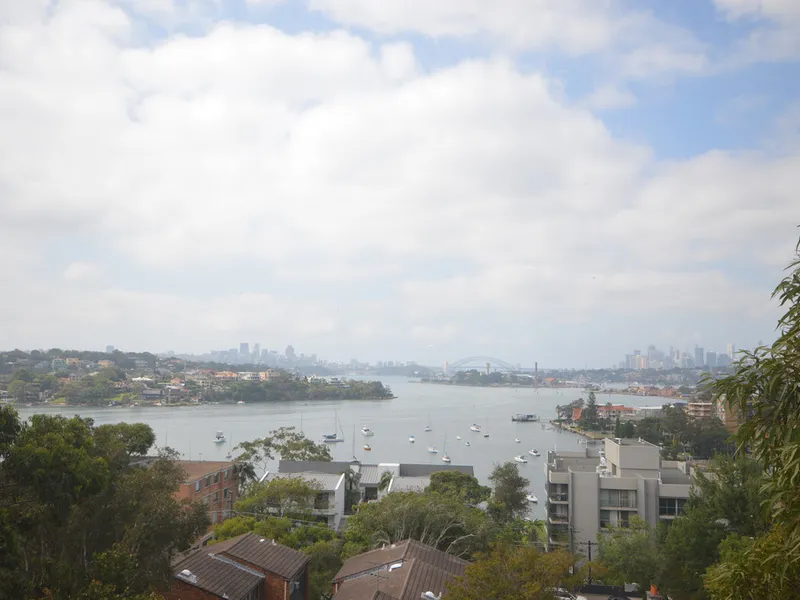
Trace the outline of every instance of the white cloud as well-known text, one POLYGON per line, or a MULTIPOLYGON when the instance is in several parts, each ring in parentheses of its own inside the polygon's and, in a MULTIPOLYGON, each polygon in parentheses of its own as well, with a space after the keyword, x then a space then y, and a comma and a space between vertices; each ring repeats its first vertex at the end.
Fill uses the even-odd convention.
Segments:
POLYGON ((614 85, 606 84, 595 89, 590 95, 583 99, 581 104, 592 110, 610 110, 624 108, 632 106, 637 103, 637 99, 635 95, 626 90, 614 85))
POLYGON ((78 282, 90 280, 95 280, 102 276, 102 269, 97 265, 90 263, 78 261, 69 264, 62 275, 65 280, 78 282))
POLYGON ((714 0, 715 6, 729 20, 739 20, 754 24, 754 29, 739 42, 729 61, 734 66, 765 61, 793 61, 800 60, 800 2, 793 0, 714 0))
MULTIPOLYGON (((432 344, 452 359, 490 344, 503 357, 504 339, 517 355, 571 356, 565 341, 573 334, 598 339, 608 322, 618 324, 612 345, 648 336, 640 321, 660 315, 684 338, 702 326, 751 331, 773 321, 763 310, 768 291, 736 276, 735 264, 777 277, 792 248, 800 167, 799 156, 713 153, 666 165, 655 160, 649 148, 618 140, 587 109, 566 105, 547 76, 522 72, 508 59, 471 60, 429 74, 420 68, 410 46, 393 42, 376 48, 351 32, 288 35, 268 26, 221 24, 193 37, 173 35, 151 48, 135 46, 130 15, 102 3, 60 3, 45 22, 26 15, 0 29, 0 235, 0 240, 52 239, 58 253, 36 255, 31 264, 3 272, 10 288, 24 291, 0 299, 0 346, 85 345, 198 350, 256 336, 276 347, 288 342, 328 356, 384 356, 432 344), (114 261, 102 280, 85 277, 87 264, 114 261), (161 289, 136 274, 158 274, 161 289), (87 247, 103 248, 91 257, 87 247)), ((624 99, 606 89, 606 106, 624 99)))

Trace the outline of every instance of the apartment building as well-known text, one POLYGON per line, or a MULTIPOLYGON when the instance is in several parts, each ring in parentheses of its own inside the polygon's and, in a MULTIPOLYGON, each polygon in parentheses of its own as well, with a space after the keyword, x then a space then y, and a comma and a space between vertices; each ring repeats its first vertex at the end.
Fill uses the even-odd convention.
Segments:
POLYGON ((341 527, 345 509, 345 498, 346 488, 344 472, 338 473, 327 473, 313 470, 309 471, 289 473, 283 472, 268 473, 261 481, 268 481, 277 479, 298 478, 311 484, 318 486, 318 491, 310 509, 313 516, 325 521, 330 528, 337 529, 341 527))
POLYGON ((628 526, 632 517, 637 516, 654 527, 661 520, 673 519, 682 513, 691 488, 692 465, 688 463, 661 460, 659 447, 640 439, 606 438, 602 451, 587 447, 584 451, 549 452, 545 466, 547 486, 547 525, 549 546, 567 546, 574 552, 585 553, 589 542, 596 543, 603 529, 628 526))
POLYGON ((691 419, 702 420, 709 420, 715 417, 716 408, 714 402, 694 400, 688 403, 687 408, 687 414, 691 419))
POLYGON ((731 434, 735 434, 744 421, 743 415, 741 411, 737 409, 732 409, 727 402, 724 396, 720 396, 714 400, 714 409, 715 415, 723 424, 731 434))
POLYGON ((208 507, 209 517, 212 524, 222 521, 229 517, 233 506, 237 499, 238 489, 238 478, 234 468, 234 463, 230 461, 189 461, 183 460, 177 462, 186 471, 186 478, 176 495, 180 499, 187 499, 194 502, 202 502, 208 507))

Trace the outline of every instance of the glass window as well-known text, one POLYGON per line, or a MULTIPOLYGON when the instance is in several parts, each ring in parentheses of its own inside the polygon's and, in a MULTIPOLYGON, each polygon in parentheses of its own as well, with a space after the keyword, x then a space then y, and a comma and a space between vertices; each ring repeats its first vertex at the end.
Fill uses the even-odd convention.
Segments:
POLYGON ((215 473, 214 476, 214 484, 217 484, 219 481, 219 473, 215 473))
POLYGON ((219 501, 219 493, 218 491, 214 493, 214 497, 213 500, 215 503, 219 501))
POLYGON ((205 486, 208 487, 211 485, 211 476, 208 476, 206 477, 205 486))
POLYGON ((229 471, 227 468, 224 472, 224 480, 227 481, 229 477, 229 471))
POLYGON ((201 487, 201 480, 197 480, 196 483, 195 487, 195 491, 200 491, 201 487))
POLYGON ((223 491, 223 496, 224 498, 228 498, 229 490, 229 488, 225 488, 223 491))

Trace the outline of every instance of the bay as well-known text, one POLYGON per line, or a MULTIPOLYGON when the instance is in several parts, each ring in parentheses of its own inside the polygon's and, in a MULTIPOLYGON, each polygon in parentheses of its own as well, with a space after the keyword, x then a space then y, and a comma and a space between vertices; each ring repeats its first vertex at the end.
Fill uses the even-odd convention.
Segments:
MULTIPOLYGON (((519 465, 521 473, 531 481, 530 489, 539 497, 539 504, 531 507, 531 517, 544 518, 545 461, 547 450, 579 450, 581 437, 551 429, 547 421, 556 417, 556 407, 588 395, 583 390, 571 388, 554 389, 492 388, 466 387, 412 382, 402 377, 382 377, 381 381, 392 388, 396 398, 389 400, 328 400, 234 405, 167 407, 18 407, 23 419, 35 413, 74 415, 93 418, 96 423, 141 422, 151 426, 157 437, 157 445, 173 447, 188 460, 224 460, 232 445, 266 435, 272 430, 285 426, 301 426, 307 437, 318 442, 323 433, 333 433, 336 415, 341 423, 345 441, 330 445, 334 460, 348 461, 354 456, 367 463, 390 462, 440 464, 445 447, 454 465, 472 465, 479 480, 485 484, 495 464, 513 460, 515 455, 523 454, 530 462, 519 465), (510 416, 516 413, 534 413, 542 417, 542 423, 513 423, 510 416), (218 429, 225 433, 230 443, 215 444, 213 440, 218 429), (367 439, 360 434, 360 427, 367 425, 376 433, 367 439), (478 423, 489 437, 470 431, 471 423, 478 423), (536 458, 527 453, 536 447, 543 456, 536 458), (428 445, 436 445, 439 454, 428 453, 428 445), (416 443, 407 442, 410 434, 415 435, 416 443), (434 430, 425 433, 428 422, 434 430), (362 449, 367 441, 372 451, 362 449)), ((638 406, 660 405, 663 399, 613 394, 597 394, 597 402, 638 406)))

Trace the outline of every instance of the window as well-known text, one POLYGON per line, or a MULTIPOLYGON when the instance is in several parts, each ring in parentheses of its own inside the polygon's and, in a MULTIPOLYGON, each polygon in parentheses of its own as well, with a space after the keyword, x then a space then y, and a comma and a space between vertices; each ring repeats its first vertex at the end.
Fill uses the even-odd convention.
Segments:
POLYGON ((215 473, 214 476, 214 484, 217 484, 219 481, 219 473, 215 473))
POLYGON ((300 580, 294 580, 290 582, 290 593, 292 593, 296 591, 300 588, 300 580))
POLYGON ((227 481, 229 477, 229 471, 227 468, 224 472, 224 480, 227 481))
POLYGON ((600 510, 600 522, 601 528, 624 527, 628 527, 630 523, 630 513, 628 511, 606 510, 600 510))
POLYGON ((229 488, 225 488, 223 491, 223 498, 228 498, 229 492, 229 488))
POLYGON ((215 503, 219 501, 219 493, 217 490, 214 494, 213 500, 215 503))
POLYGON ((211 497, 210 493, 209 495, 205 496, 204 501, 204 502, 206 505, 210 505, 211 497))
POLYGON ((195 486, 195 491, 198 492, 200 491, 201 487, 201 480, 197 480, 195 486))
POLYGON ((217 522, 218 520, 218 514, 217 512, 213 512, 211 516, 211 518, 212 524, 217 522))
POLYGON ((326 492, 316 494, 314 505, 314 509, 325 509, 329 508, 329 494, 326 492))
POLYGON ((683 514, 686 502, 686 498, 671 498, 659 497, 659 517, 674 517, 683 514))
POLYGON ((211 476, 207 476, 205 482, 205 486, 208 487, 211 485, 211 476))
POLYGON ((635 490, 621 490, 601 489, 599 493, 599 503, 601 507, 612 507, 633 508, 637 507, 635 490))

